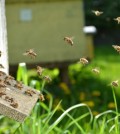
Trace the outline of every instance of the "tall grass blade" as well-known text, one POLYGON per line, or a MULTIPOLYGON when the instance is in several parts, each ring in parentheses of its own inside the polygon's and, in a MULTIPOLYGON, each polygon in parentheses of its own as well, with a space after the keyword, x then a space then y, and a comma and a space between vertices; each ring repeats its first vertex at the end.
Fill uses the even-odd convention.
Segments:
MULTIPOLYGON (((75 121, 77 122, 81 120, 89 115, 89 113, 86 113, 77 118, 72 121, 68 124, 67 125, 66 129, 67 129, 73 125, 75 121)), ((69 115, 69 114, 68 113, 68 115, 69 115)))
POLYGON ((50 134, 48 133, 53 129, 55 129, 53 128, 59 124, 57 123, 61 123, 60 122, 68 113, 69 112, 74 109, 80 107, 84 106, 87 107, 90 113, 91 117, 90 122, 91 122, 93 118, 90 108, 85 104, 77 104, 69 108, 56 120, 49 128, 46 132, 46 134, 50 134))
POLYGON ((26 85, 28 85, 28 81, 27 70, 26 63, 19 63, 17 73, 17 79, 16 77, 17 81, 21 81, 26 85))
MULTIPOLYGON (((46 127, 46 126, 49 122, 59 107, 62 101, 60 101, 53 111, 49 114, 47 121, 46 121, 44 126, 43 129, 43 131, 46 127)), ((49 128, 50 128, 50 127, 49 126, 49 128)), ((52 129, 51 128, 51 130, 52 130, 52 129)), ((47 133, 46 132, 46 134, 47 134, 47 133)))
POLYGON ((42 89, 41 88, 41 83, 37 80, 31 80, 29 84, 29 86, 38 90, 42 89))

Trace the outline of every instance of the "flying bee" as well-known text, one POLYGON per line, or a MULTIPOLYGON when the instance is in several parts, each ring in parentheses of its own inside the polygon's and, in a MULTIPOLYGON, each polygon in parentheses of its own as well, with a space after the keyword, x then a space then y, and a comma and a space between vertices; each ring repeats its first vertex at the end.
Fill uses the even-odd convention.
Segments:
POLYGON ((45 99, 43 94, 39 94, 39 99, 40 101, 44 101, 45 99))
POLYGON ((51 82, 53 80, 48 76, 43 76, 43 79, 48 82, 51 82))
POLYGON ((120 46, 116 45, 112 45, 112 46, 116 51, 120 53, 120 46))
POLYGON ((118 17, 116 18, 112 19, 118 22, 119 25, 120 23, 120 17, 118 17))
POLYGON ((93 68, 92 71, 93 72, 96 74, 99 74, 100 72, 97 68, 93 68))
POLYGON ((38 75, 40 75, 41 77, 43 70, 44 72, 44 68, 43 68, 39 66, 37 66, 37 71, 38 75))
POLYGON ((21 81, 17 81, 15 85, 13 86, 21 90, 23 87, 23 86, 21 81))
POLYGON ((23 55, 28 56, 30 56, 31 59, 34 59, 37 55, 34 51, 33 49, 31 49, 27 50, 24 54, 23 52, 23 55))
POLYGON ((69 45, 73 46, 74 42, 73 44, 73 37, 64 37, 64 41, 68 43, 69 45))
POLYGON ((100 15, 104 13, 97 10, 96 11, 94 10, 91 11, 97 16, 101 16, 100 15))
POLYGON ((80 63, 84 64, 82 65, 88 64, 88 60, 85 58, 80 58, 79 64, 80 63))
POLYGON ((111 84, 112 86, 117 87, 119 86, 118 81, 117 79, 116 81, 112 81, 111 84))
POLYGON ((0 68, 3 68, 4 70, 4 67, 1 63, 0 65, 0 68))

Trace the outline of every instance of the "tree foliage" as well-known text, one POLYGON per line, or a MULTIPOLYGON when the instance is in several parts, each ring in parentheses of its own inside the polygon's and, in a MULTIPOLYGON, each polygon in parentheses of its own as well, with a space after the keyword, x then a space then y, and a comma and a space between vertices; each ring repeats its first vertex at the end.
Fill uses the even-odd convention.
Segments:
POLYGON ((120 16, 120 0, 84 0, 84 5, 85 17, 86 25, 93 25, 97 27, 98 28, 102 28, 106 29, 113 28, 120 28, 120 25, 117 24, 117 21, 114 21, 113 19, 120 16), (93 10, 97 10, 105 12, 100 16, 95 16, 94 13, 90 12, 93 10))

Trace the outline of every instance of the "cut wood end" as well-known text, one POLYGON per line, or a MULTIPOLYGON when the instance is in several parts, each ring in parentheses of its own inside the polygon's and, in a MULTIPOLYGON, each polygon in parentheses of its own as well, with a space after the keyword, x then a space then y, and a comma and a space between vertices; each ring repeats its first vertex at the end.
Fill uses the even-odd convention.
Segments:
POLYGON ((21 85, 15 86, 19 83, 13 79, 4 73, 5 72, 0 71, 0 94, 1 92, 0 99, 0 114, 2 114, 16 120, 16 121, 23 122, 26 117, 30 114, 37 101, 39 98, 40 92, 32 88, 21 83, 19 84, 21 85))

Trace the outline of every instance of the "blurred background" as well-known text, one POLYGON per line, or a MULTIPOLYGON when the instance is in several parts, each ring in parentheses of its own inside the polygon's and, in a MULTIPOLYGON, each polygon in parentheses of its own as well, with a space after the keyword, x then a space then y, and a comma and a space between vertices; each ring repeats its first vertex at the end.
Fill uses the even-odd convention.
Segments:
MULTIPOLYGON (((57 105, 60 100, 62 100, 61 106, 65 109, 75 104, 83 102, 89 105, 95 115, 107 109, 114 109, 115 105, 113 99, 110 83, 114 80, 119 80, 119 62, 120 58, 118 53, 112 48, 112 45, 117 44, 119 45, 120 37, 119 39, 120 25, 113 19, 119 16, 120 1, 106 0, 107 1, 101 0, 43 0, 6 0, 6 13, 7 21, 8 43, 8 48, 10 70, 10 74, 17 77, 18 64, 22 62, 26 62, 27 70, 28 81, 29 85, 33 80, 41 84, 41 81, 37 74, 36 70, 36 66, 39 65, 45 68, 45 74, 50 74, 48 75, 52 78, 52 82, 45 85, 45 89, 51 94, 54 100, 53 107, 57 105), (32 60, 28 57, 23 56, 23 53, 31 48, 38 54, 35 60, 32 60), (75 45, 71 46, 63 40, 66 36, 70 37, 74 37, 73 41, 75 45), (79 63, 78 62, 81 57, 85 57, 89 60, 89 64, 85 66, 79 63), (103 11, 103 14, 99 16, 95 16, 92 10, 96 10, 103 11), (101 71, 99 75, 94 74, 91 70, 96 67, 101 71)), ((119 90, 116 88, 117 98, 119 101, 120 95, 119 90)), ((45 95, 46 101, 45 103, 49 102, 49 95, 45 95)))

